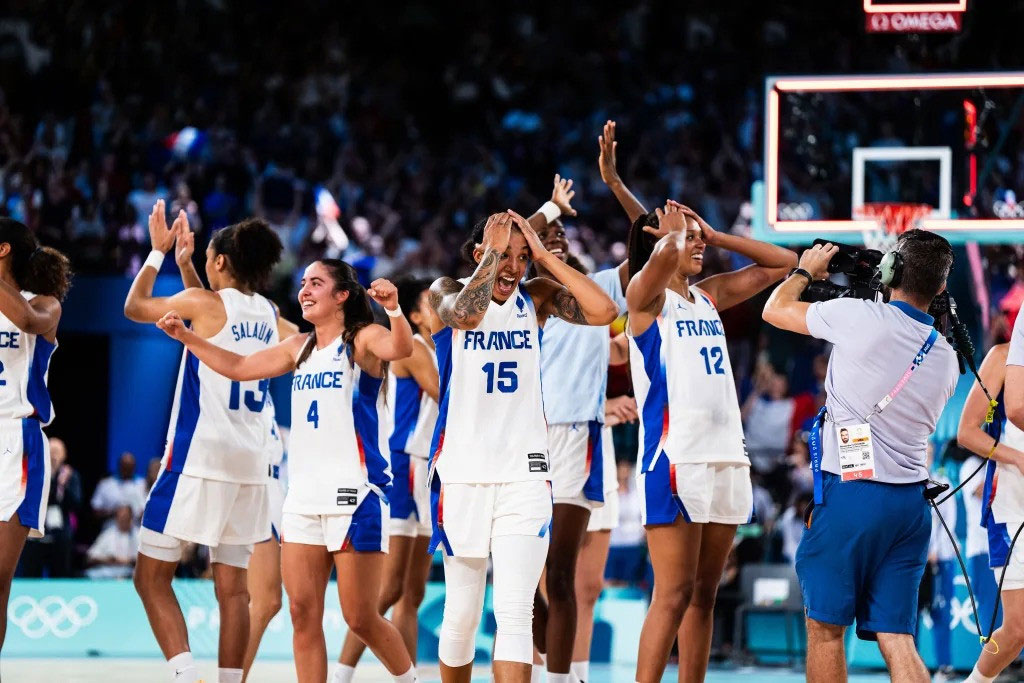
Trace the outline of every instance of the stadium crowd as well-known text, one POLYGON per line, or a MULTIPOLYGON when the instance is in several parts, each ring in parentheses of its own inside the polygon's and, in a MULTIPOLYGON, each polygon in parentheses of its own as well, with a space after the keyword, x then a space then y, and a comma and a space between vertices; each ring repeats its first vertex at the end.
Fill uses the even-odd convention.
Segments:
MULTIPOLYGON (((77 274, 135 274, 149 249, 146 218, 156 199, 165 199, 171 215, 184 208, 198 239, 197 255, 215 231, 248 215, 261 216, 280 234, 287 250, 273 289, 284 314, 293 313, 297 266, 324 255, 344 257, 366 277, 457 272, 458 247, 475 221, 497 208, 532 210, 543 202, 554 172, 575 180, 577 217, 569 222, 572 248, 590 268, 622 261, 628 221, 599 174, 597 136, 607 118, 618 122, 619 172, 636 195, 653 203, 668 196, 689 204, 719 230, 749 230, 751 183, 762 176, 762 80, 766 73, 855 72, 994 68, 1011 63, 1018 38, 999 27, 1017 23, 979 3, 961 38, 879 37, 838 28, 863 22, 858 2, 829 8, 823 21, 819 3, 688 3, 686 11, 651 1, 602 10, 563 2, 532 13, 477 2, 443 15, 416 1, 395 9, 362 2, 338 18, 327 3, 246 3, 244 11, 224 2, 189 0, 158 6, 123 1, 16 3, 0 26, 0 212, 27 223, 43 241, 70 254, 77 274), (873 41, 893 41, 896 49, 872 50, 873 41), (62 23, 42 20, 60 11, 62 23)), ((723 314, 740 391, 746 438, 755 470, 757 524, 744 531, 724 580, 735 590, 738 564, 792 559, 802 526, 799 515, 810 488, 806 426, 821 404, 826 350, 821 344, 762 327, 758 299, 723 314)), ((153 474, 137 476, 146 465, 126 452, 116 473, 100 482, 82 481, 73 467, 82 454, 60 443, 52 445, 54 504, 47 537, 31 543, 20 570, 25 575, 130 576, 135 530, 153 474)), ((649 586, 630 463, 636 444, 635 427, 623 426, 616 433, 624 523, 613 534, 609 581, 649 586)), ((1005 339, 1024 298, 1024 251, 1006 247, 984 249, 990 312, 986 344, 1005 339)), ((1006 158, 1000 168, 1010 178, 1024 174, 1024 158, 1006 158)), ((717 254, 704 263, 707 275, 734 265, 717 254)), ((202 552, 183 571, 200 576, 207 570, 202 552)), ((609 386, 628 392, 622 373, 609 386)))

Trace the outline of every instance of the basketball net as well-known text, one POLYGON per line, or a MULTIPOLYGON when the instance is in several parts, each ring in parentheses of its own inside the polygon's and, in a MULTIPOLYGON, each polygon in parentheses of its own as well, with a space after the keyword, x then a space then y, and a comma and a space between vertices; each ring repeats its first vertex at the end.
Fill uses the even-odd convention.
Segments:
POLYGON ((901 234, 917 226, 921 219, 932 214, 935 208, 926 204, 887 202, 870 202, 854 209, 854 218, 860 220, 875 220, 878 228, 863 230, 862 233, 865 247, 887 253, 894 248, 901 234))

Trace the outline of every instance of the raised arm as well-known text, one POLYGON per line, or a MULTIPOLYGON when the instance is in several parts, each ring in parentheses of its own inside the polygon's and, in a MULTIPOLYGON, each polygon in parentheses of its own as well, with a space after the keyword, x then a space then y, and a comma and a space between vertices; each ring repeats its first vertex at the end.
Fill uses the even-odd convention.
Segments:
POLYGON ((172 226, 171 230, 175 235, 175 260, 180 272, 183 284, 186 289, 193 288, 205 288, 196 270, 192 258, 194 251, 194 235, 189 225, 186 212, 181 211, 172 226))
POLYGON ((479 247, 480 259, 470 280, 465 286, 451 278, 443 277, 434 282, 430 289, 429 300, 431 306, 444 324, 454 329, 474 329, 479 325, 491 301, 495 279, 500 261, 505 255, 510 237, 512 222, 512 216, 505 212, 489 216, 484 230, 483 241, 479 247))
POLYGON ((6 282, 0 281, 0 312, 6 317, 19 329, 27 333, 41 335, 52 341, 55 337, 55 332, 61 315, 62 309, 60 302, 53 296, 37 295, 30 300, 25 299, 17 287, 11 285, 6 282))
POLYGON ((373 323, 359 331, 354 341, 357 358, 362 354, 368 352, 381 361, 387 362, 399 360, 408 357, 413 351, 412 331, 407 319, 401 312, 398 305, 397 288, 388 280, 382 278, 374 281, 367 290, 368 296, 383 307, 389 315, 391 330, 373 323))
POLYGON ((700 227, 705 244, 725 249, 754 260, 754 264, 735 271, 714 275, 699 282, 698 286, 703 289, 714 299, 719 310, 725 310, 750 298, 786 276, 789 271, 797 265, 797 255, 790 250, 764 242, 713 230, 697 213, 687 207, 679 205, 685 213, 696 221, 700 227))
MULTIPOLYGON (((777 328, 806 335, 810 335, 805 317, 811 304, 798 300, 811 281, 802 274, 794 273, 775 289, 766 303, 762 316, 764 320, 777 328)), ((828 262, 838 250, 833 244, 815 246, 804 251, 799 260, 799 267, 807 272, 814 279, 826 279, 828 262)))
POLYGON ((610 346, 610 354, 609 365, 613 366, 625 364, 629 361, 629 355, 628 340, 625 333, 621 333, 611 339, 610 346))
POLYGON ((409 357, 398 362, 397 366, 408 376, 413 378, 422 391, 428 394, 435 402, 439 402, 439 376, 430 352, 424 344, 414 344, 413 352, 409 357))
POLYGON ((537 300, 538 315, 543 318, 552 315, 575 324, 600 325, 610 324, 618 315, 617 307, 607 294, 591 279, 559 259, 547 250, 534 230, 521 216, 511 211, 511 215, 522 232, 530 249, 533 260, 542 266, 557 279, 557 283, 547 278, 536 278, 526 284, 530 292, 537 300))
MULTIPOLYGON (((631 331, 636 334, 647 328, 663 304, 665 290, 678 268, 680 255, 684 252, 686 239, 693 239, 693 230, 687 231, 685 225, 685 216, 676 206, 666 205, 665 210, 655 209, 659 222, 659 229, 666 232, 656 244, 648 261, 629 283, 626 292, 626 297, 630 320, 631 331), (641 319, 634 319, 638 315, 641 319)), ((657 229, 647 226, 643 230, 657 235, 657 229)))
MULTIPOLYGON (((978 455, 1015 466, 1024 473, 1024 453, 1001 442, 996 445, 996 440, 982 429, 989 407, 989 402, 977 380, 973 385, 965 402, 959 423, 957 434, 958 443, 964 448, 978 455)), ((983 383, 995 395, 1003 388, 1006 372, 1007 343, 992 347, 978 371, 983 383)))
POLYGON ((292 371, 295 366, 295 359, 307 335, 296 335, 270 348, 248 355, 240 355, 215 345, 188 329, 177 312, 171 311, 165 315, 157 322, 157 326, 169 336, 183 343, 190 352, 216 373, 235 381, 244 381, 276 377, 292 371))
POLYGON ((551 199, 527 219, 528 222, 535 231, 540 231, 549 224, 563 215, 576 216, 578 212, 570 206, 575 193, 572 189, 573 181, 569 179, 562 179, 558 173, 554 178, 554 184, 551 199))
MULTIPOLYGON (((191 288, 170 297, 153 297, 152 292, 158 271, 157 266, 147 263, 140 270, 132 284, 125 302, 124 309, 125 316, 132 321, 150 323, 155 322, 170 311, 175 311, 186 318, 194 321, 198 317, 217 312, 223 317, 223 305, 218 295, 201 288, 191 288)), ((149 217, 149 229, 153 251, 166 254, 174 245, 176 233, 180 231, 180 222, 185 221, 184 212, 180 212, 173 227, 169 229, 166 224, 163 200, 158 200, 149 217)))
POLYGON ((624 183, 618 173, 616 159, 617 142, 615 138, 615 132, 616 122, 609 120, 604 126, 603 133, 598 137, 599 147, 599 166, 602 179, 606 185, 612 192, 628 216, 631 224, 642 215, 647 213, 646 209, 624 183))

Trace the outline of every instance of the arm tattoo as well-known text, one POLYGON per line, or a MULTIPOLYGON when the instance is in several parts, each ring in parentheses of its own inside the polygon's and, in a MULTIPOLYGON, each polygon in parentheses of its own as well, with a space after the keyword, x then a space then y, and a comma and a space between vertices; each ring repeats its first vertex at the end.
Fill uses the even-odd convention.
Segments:
POLYGON ((587 319, 581 308, 577 299, 564 287, 556 291, 552 298, 551 303, 552 313, 557 317, 571 323, 583 325, 587 324, 587 319))
POLYGON ((430 302, 444 324, 454 328, 461 328, 485 313, 491 300, 498 261, 498 254, 489 250, 481 260, 469 283, 463 285, 454 280, 445 279, 442 292, 430 291, 430 302), (453 294, 457 294, 453 300, 449 297, 453 294))

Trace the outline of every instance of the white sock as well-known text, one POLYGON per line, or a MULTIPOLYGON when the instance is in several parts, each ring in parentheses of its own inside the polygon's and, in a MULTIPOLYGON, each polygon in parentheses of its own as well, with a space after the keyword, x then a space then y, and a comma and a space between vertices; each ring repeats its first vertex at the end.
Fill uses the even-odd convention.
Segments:
POLYGON ((417 683, 418 680, 415 666, 411 666, 411 668, 404 674, 398 676, 394 676, 394 683, 417 683))
POLYGON ((242 683, 243 675, 243 670, 239 668, 218 668, 218 677, 219 683, 242 683))
POLYGON ((995 680, 996 676, 986 676, 980 673, 976 665, 967 679, 965 679, 964 683, 991 683, 995 680))
POLYGON ((339 664, 334 672, 331 683, 350 683, 353 679, 355 671, 355 668, 344 664, 339 664))
POLYGON ((586 683, 589 677, 589 661, 575 661, 571 663, 570 669, 570 673, 574 676, 573 683, 586 683))
POLYGON ((544 677, 545 669, 543 665, 536 665, 536 664, 532 666, 531 675, 531 683, 541 683, 544 681, 544 677))
POLYGON ((184 651, 166 661, 173 676, 171 680, 175 683, 199 683, 198 671, 195 665, 193 657, 190 651, 184 651))
POLYGON ((570 683, 571 679, 569 673, 554 673, 548 672, 548 683, 570 683))

